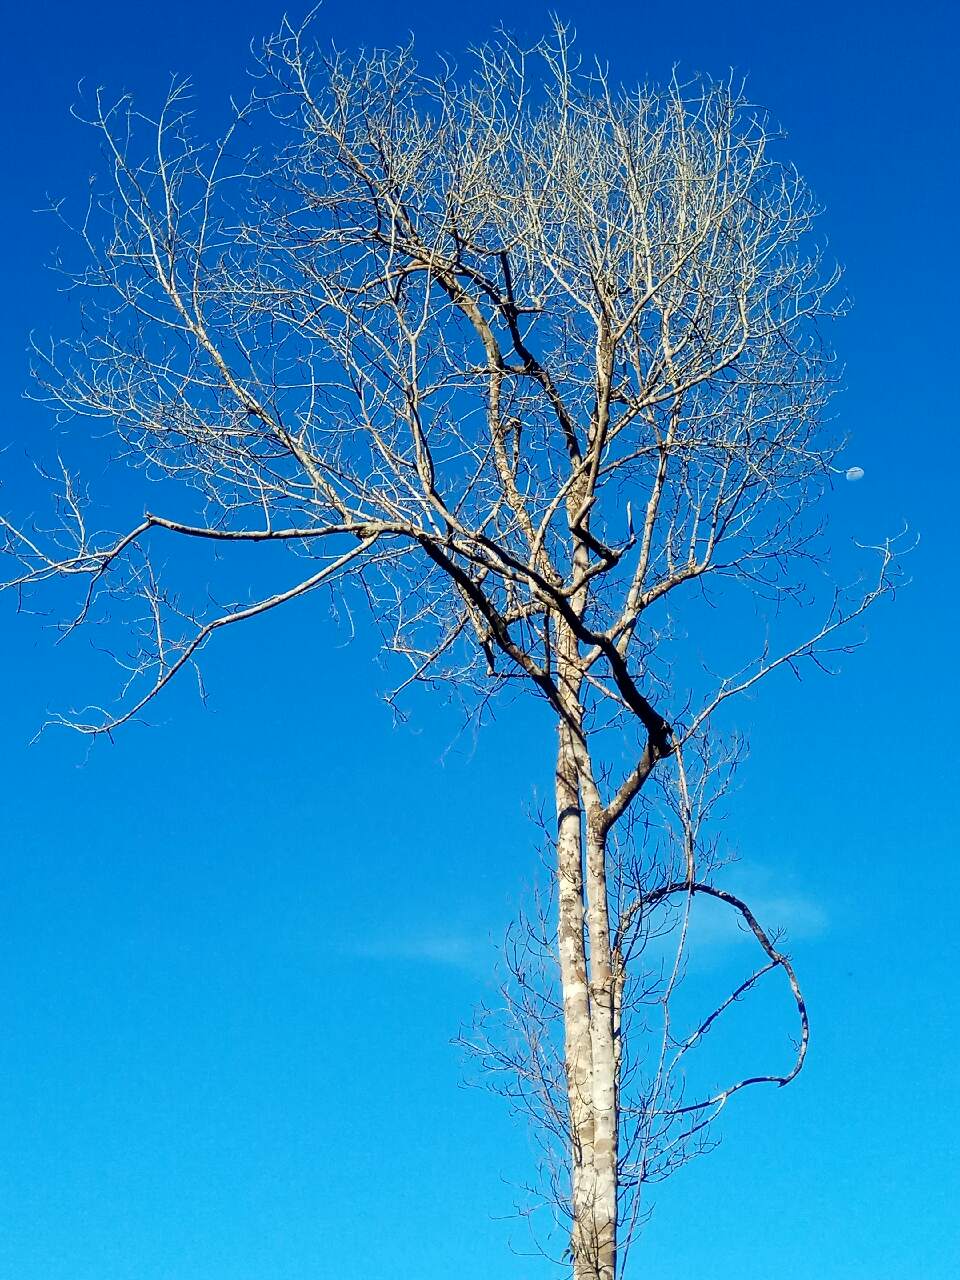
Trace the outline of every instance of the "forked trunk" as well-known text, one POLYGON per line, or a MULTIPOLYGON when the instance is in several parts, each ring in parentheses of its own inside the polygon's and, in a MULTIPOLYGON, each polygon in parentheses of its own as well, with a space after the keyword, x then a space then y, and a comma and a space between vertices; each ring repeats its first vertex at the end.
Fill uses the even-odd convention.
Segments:
POLYGON ((591 786, 584 804, 583 741, 577 722, 560 726, 556 781, 559 925, 558 942, 564 1018, 564 1046, 571 1146, 572 1200, 571 1250, 574 1280, 615 1280, 617 1241, 617 1062, 609 919, 605 872, 605 843, 591 786))

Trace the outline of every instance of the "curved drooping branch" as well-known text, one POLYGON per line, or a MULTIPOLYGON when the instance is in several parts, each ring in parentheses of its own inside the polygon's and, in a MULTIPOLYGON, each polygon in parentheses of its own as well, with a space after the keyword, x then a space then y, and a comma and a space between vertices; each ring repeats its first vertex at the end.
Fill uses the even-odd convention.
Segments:
POLYGON ((809 1040, 809 1020, 805 1001, 792 963, 788 956, 776 948, 774 941, 759 923, 747 903, 732 893, 702 881, 677 881, 652 891, 640 901, 640 912, 647 911, 675 896, 684 895, 691 899, 699 894, 718 900, 733 908, 751 931, 768 958, 768 963, 756 971, 716 1008, 679 1047, 675 1062, 698 1043, 726 1010, 736 1002, 768 972, 780 967, 785 974, 796 1006, 800 1030, 795 1061, 786 1073, 747 1076, 703 1100, 665 1110, 662 1114, 677 1115, 720 1109, 732 1095, 749 1086, 759 1084, 775 1084, 780 1087, 788 1085, 801 1071, 806 1057, 809 1040))

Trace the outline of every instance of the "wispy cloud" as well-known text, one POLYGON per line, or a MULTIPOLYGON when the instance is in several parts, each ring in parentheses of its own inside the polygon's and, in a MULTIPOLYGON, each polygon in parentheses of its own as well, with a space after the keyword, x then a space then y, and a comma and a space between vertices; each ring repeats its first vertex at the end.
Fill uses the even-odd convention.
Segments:
MULTIPOLYGON (((730 865, 717 879, 719 886, 732 892, 745 901, 764 930, 773 938, 780 937, 788 950, 799 941, 815 939, 825 933, 829 926, 828 914, 823 905, 801 887, 788 870, 741 862, 730 865)), ((686 949, 688 972, 704 972, 731 962, 741 964, 743 951, 758 947, 756 940, 735 909, 719 900, 702 896, 695 899, 692 909, 686 949)), ((652 943, 653 952, 671 963, 679 937, 677 931, 671 931, 652 943)))
POLYGON ((409 962, 431 964, 473 972, 490 971, 495 959, 494 949, 489 942, 465 933, 426 931, 406 935, 363 939, 349 944, 345 949, 358 958, 384 962, 409 962))
MULTIPOLYGON (((501 951, 491 936, 484 936, 480 930, 422 928, 399 934, 376 934, 342 941, 339 950, 353 957, 379 963, 406 963, 439 966, 489 978, 494 976, 501 951)), ((744 898, 762 926, 771 935, 783 934, 788 945, 820 936, 829 928, 826 909, 811 895, 804 892, 788 874, 756 864, 735 863, 720 880, 721 886, 744 898)), ((757 944, 732 907, 712 898, 698 897, 694 904, 689 935, 689 959, 696 965, 698 957, 711 965, 727 950, 757 944)), ((669 934, 656 944, 668 954, 672 946, 669 934)))
MULTIPOLYGON (((762 927, 770 934, 782 932, 790 941, 814 938, 825 932, 828 922, 826 912, 814 899, 800 892, 787 890, 779 893, 749 892, 742 888, 741 892, 762 927)), ((738 914, 729 906, 715 899, 699 899, 695 905, 692 915, 691 940, 696 947, 722 947, 753 940, 752 935, 742 923, 738 914)))

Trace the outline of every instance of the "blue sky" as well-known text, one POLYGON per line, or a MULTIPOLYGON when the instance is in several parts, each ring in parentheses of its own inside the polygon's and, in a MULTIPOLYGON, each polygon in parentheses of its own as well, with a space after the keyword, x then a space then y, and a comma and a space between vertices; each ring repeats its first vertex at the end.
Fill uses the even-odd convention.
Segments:
MULTIPOLYGON (((504 708, 480 738, 457 738, 454 711, 423 700, 400 729, 375 694, 385 681, 366 639, 347 645, 319 611, 295 611, 233 635, 207 657, 208 708, 185 685, 169 694, 151 730, 135 730, 96 750, 55 732, 27 745, 47 709, 82 699, 96 659, 82 647, 54 649, 38 618, 17 618, 6 600, 0 618, 4 835, 0 872, 0 1278, 34 1280, 391 1280, 395 1277, 525 1280, 552 1272, 528 1256, 525 1228, 508 1217, 530 1159, 528 1142, 493 1098, 463 1087, 451 1036, 489 986, 493 947, 537 861, 527 814, 549 781, 550 728, 536 709, 504 708), (317 657, 305 682, 268 658, 268 647, 317 657)), ((848 371, 839 411, 865 481, 839 489, 830 507, 837 547, 876 539, 908 522, 920 535, 908 589, 869 620, 870 644, 845 663, 842 678, 776 682, 737 713, 752 743, 730 819, 742 861, 735 874, 787 928, 814 1020, 810 1066, 792 1089, 743 1097, 725 1115, 721 1148, 664 1186, 637 1258, 637 1274, 765 1280, 775 1274, 939 1280, 955 1273, 956 930, 956 558, 955 261, 951 228, 958 201, 953 53, 958 24, 946 5, 710 5, 698 0, 684 7, 568 3, 559 10, 623 80, 736 67, 789 132, 789 153, 828 209, 823 222, 856 304, 837 337, 848 371)), ((268 32, 281 13, 264 4, 168 1, 160 11, 112 3, 18 5, 6 22, 1 118, 6 194, 0 208, 6 306, 0 358, 1 432, 19 488, 4 505, 38 505, 20 462, 24 453, 85 458, 82 439, 50 437, 45 413, 22 400, 28 330, 56 331, 64 307, 43 264, 58 240, 53 222, 33 213, 50 193, 77 191, 96 162, 90 138, 67 114, 80 77, 157 101, 172 70, 192 73, 203 105, 242 88, 249 39, 268 32)), ((543 30, 548 7, 352 4, 329 0, 317 29, 344 46, 397 43, 413 30, 422 49, 461 50, 501 20, 523 36, 543 30)), ((707 964, 734 972, 739 943, 718 932, 707 964)))

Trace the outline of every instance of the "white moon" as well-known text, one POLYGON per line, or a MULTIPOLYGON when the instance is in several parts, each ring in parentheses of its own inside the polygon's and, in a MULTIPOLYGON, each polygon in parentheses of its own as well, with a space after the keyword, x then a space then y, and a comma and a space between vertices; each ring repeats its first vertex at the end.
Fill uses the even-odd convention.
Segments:
POLYGON ((864 478, 865 473, 862 467, 857 466, 848 468, 845 474, 848 481, 855 482, 864 478))

